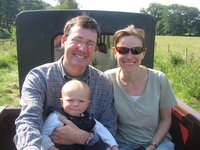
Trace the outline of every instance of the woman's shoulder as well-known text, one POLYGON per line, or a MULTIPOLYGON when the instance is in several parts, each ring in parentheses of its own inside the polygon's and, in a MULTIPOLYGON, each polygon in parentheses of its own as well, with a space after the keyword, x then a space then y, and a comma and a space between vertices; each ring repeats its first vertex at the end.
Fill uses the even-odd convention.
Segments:
POLYGON ((162 71, 154 69, 148 68, 149 74, 160 77, 166 76, 162 71))
POLYGON ((121 68, 115 68, 107 70, 104 72, 104 73, 108 75, 112 74, 116 74, 119 70, 121 68))
POLYGON ((159 70, 153 69, 148 68, 149 72, 149 76, 150 80, 155 81, 163 82, 168 81, 168 79, 166 75, 165 76, 165 72, 164 74, 163 72, 159 70))

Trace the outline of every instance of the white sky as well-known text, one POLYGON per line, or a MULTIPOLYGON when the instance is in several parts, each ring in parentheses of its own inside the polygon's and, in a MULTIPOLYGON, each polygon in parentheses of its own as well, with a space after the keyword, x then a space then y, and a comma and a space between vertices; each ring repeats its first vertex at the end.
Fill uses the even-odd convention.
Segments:
MULTIPOLYGON (((80 9, 83 10, 101 10, 116 11, 135 12, 139 12, 141 8, 148 8, 150 3, 156 2, 157 3, 161 3, 159 4, 165 5, 178 4, 190 7, 195 7, 199 9, 200 11, 200 0, 76 0, 76 2, 80 4, 80 9)), ((51 4, 53 6, 57 5, 56 4, 56 0, 42 0, 44 1, 51 4)))

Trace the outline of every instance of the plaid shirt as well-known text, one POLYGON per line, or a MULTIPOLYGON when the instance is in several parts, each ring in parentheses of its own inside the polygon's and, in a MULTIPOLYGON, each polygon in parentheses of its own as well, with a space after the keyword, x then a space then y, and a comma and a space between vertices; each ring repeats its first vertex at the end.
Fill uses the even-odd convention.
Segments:
MULTIPOLYGON (((14 138, 14 141, 18 150, 40 150, 41 146, 41 128, 43 124, 43 116, 49 113, 51 107, 61 108, 60 101, 61 94, 61 90, 62 86, 72 78, 76 78, 87 83, 91 89, 90 104, 87 110, 90 113, 99 121, 114 135, 116 130, 116 115, 113 104, 113 90, 111 81, 105 77, 105 75, 100 71, 91 66, 88 66, 86 72, 81 76, 73 77, 64 72, 64 69, 62 65, 62 58, 55 62, 42 65, 31 70, 26 77, 22 89, 22 93, 20 102, 21 106, 21 112, 15 123, 16 125, 16 134, 14 138)), ((92 142, 96 142, 98 139, 98 135, 96 135, 92 142)))

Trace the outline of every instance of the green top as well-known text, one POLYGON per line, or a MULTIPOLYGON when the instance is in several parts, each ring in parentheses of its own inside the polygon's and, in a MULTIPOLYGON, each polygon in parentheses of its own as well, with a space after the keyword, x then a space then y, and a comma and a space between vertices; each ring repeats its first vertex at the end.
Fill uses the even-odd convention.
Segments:
POLYGON ((115 108, 117 112, 118 123, 117 136, 117 141, 130 145, 134 145, 145 144, 151 140, 155 133, 159 120, 159 109, 164 109, 169 108, 176 105, 177 101, 170 85, 167 78, 164 73, 153 69, 148 69, 148 74, 149 74, 147 83, 143 93, 135 100, 132 96, 128 95, 119 81, 119 76, 120 68, 115 68, 105 72, 113 82, 114 90, 114 102, 115 108))

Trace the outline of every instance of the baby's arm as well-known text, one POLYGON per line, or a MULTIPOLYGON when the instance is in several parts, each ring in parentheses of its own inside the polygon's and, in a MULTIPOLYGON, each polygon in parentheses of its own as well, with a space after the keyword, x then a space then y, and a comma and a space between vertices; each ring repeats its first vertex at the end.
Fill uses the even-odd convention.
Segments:
POLYGON ((102 124, 98 121, 95 119, 95 123, 96 122, 94 129, 93 127, 93 131, 99 135, 103 142, 108 144, 109 146, 110 144, 111 150, 118 150, 118 145, 115 139, 106 127, 102 126, 104 125, 102 124))
POLYGON ((58 113, 54 112, 50 114, 45 121, 42 128, 42 136, 41 149, 44 150, 56 150, 54 144, 51 139, 50 137, 54 129, 59 126, 63 126, 63 123, 59 121, 58 117, 59 115, 58 113), (50 149, 48 148, 53 147, 50 149))

